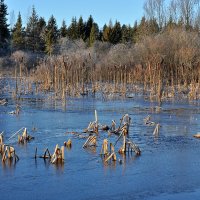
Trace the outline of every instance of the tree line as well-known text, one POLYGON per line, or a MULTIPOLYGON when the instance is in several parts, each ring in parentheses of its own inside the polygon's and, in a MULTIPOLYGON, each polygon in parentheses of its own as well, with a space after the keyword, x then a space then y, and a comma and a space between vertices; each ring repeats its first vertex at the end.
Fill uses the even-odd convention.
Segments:
POLYGON ((145 37, 158 34, 169 29, 174 29, 178 27, 182 28, 188 31, 195 31, 199 32, 200 22, 200 11, 198 6, 199 0, 171 0, 167 5, 165 0, 146 0, 144 4, 144 15, 139 22, 136 21, 133 26, 122 24, 118 21, 113 22, 111 21, 100 28, 91 15, 89 17, 85 22, 81 16, 79 18, 73 17, 70 24, 67 26, 64 19, 61 26, 59 29, 55 18, 52 14, 47 23, 43 17, 39 17, 34 6, 33 6, 31 14, 24 28, 23 24, 21 14, 18 14, 17 20, 12 29, 9 29, 9 26, 7 22, 7 7, 3 0, 0 0, 0 42, 1 52, 5 52, 5 50, 9 50, 9 52, 13 52, 17 50, 21 50, 35 52, 42 52, 51 55, 55 52, 55 48, 59 43, 61 39, 66 38, 70 40, 83 40, 86 44, 89 47, 93 46, 96 41, 107 42, 115 45, 119 43, 130 44, 135 44, 139 42, 145 37))

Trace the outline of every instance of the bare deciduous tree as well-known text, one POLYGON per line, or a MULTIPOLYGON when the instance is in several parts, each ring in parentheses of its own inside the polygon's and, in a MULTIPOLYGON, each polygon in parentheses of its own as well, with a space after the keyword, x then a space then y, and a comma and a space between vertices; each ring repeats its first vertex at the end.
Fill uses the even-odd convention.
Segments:
POLYGON ((194 16, 196 11, 197 11, 198 6, 197 5, 199 4, 199 0, 177 0, 178 7, 180 12, 180 15, 183 17, 184 23, 187 29, 188 28, 193 24, 193 22, 194 16))
POLYGON ((145 13, 147 18, 151 20, 154 19, 156 19, 159 25, 159 26, 161 30, 163 26, 165 21, 165 0, 146 0, 145 5, 144 3, 144 7, 145 13))
POLYGON ((144 8, 146 18, 149 19, 154 19, 155 17, 155 0, 147 0, 144 4, 143 8, 144 8))
POLYGON ((177 0, 171 0, 169 4, 169 10, 168 8, 169 12, 169 18, 171 18, 173 22, 177 23, 178 19, 178 13, 177 0))

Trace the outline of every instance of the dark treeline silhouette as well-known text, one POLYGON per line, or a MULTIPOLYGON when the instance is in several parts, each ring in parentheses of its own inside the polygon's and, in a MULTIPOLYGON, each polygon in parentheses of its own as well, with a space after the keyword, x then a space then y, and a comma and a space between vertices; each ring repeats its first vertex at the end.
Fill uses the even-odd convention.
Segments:
POLYGON ((146 0, 144 6, 144 15, 140 21, 136 22, 132 25, 122 25, 117 21, 113 23, 112 21, 100 28, 91 15, 85 22, 82 17, 78 19, 74 16, 68 26, 63 19, 60 29, 53 14, 46 22, 43 17, 39 17, 34 7, 25 27, 23 27, 22 19, 19 12, 17 21, 12 30, 8 31, 8 26, 6 22, 7 8, 3 0, 1 0, 0 12, 5 14, 0 16, 0 23, 1 55, 11 55, 7 63, 1 59, 1 61, 4 65, 9 64, 15 66, 15 76, 21 75, 31 76, 37 86, 36 89, 48 90, 54 90, 57 96, 75 95, 90 90, 94 93, 98 91, 106 93, 112 93, 121 92, 125 94, 131 92, 142 89, 143 92, 149 94, 151 98, 160 101, 166 98, 172 98, 178 95, 186 96, 191 99, 200 99, 200 38, 199 34, 200 28, 200 13, 198 0, 171 0, 168 4, 163 0, 146 0))

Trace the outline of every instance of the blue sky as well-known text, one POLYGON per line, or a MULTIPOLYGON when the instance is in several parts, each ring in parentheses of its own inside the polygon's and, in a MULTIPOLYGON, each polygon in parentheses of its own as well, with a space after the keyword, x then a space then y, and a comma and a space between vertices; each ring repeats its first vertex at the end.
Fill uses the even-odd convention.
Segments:
MULTIPOLYGON (((52 14, 53 14, 57 21, 58 26, 60 26, 63 19, 65 19, 67 25, 70 23, 73 16, 79 18, 79 16, 82 16, 84 20, 87 20, 90 14, 92 15, 95 21, 102 28, 104 24, 109 22, 110 18, 114 23, 116 19, 122 24, 128 24, 133 25, 136 20, 140 20, 143 14, 143 5, 145 0, 85 0, 56 0, 58 1, 52 0, 4 0, 8 7, 8 11, 9 15, 13 10, 15 14, 15 20, 20 10, 24 24, 25 22, 26 24, 28 16, 30 16, 32 7, 34 5, 39 16, 45 17, 46 22, 52 14)), ((8 23, 10 23, 10 18, 8 15, 8 23)))

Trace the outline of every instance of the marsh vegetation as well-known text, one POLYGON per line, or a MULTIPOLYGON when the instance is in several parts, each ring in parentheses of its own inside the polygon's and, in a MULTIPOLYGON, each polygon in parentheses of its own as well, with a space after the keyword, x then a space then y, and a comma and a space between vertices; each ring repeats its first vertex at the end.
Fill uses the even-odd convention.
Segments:
POLYGON ((144 17, 133 25, 122 25, 117 20, 114 24, 112 20, 101 29, 91 15, 85 22, 81 16, 78 20, 74 17, 68 27, 64 20, 62 26, 58 28, 55 17, 51 16, 47 23, 42 17, 39 17, 34 7, 25 27, 24 28, 20 12, 16 21, 11 28, 10 32, 5 32, 8 28, 6 17, 7 8, 3 0, 1 1, 2 17, 3 24, 0 26, 0 30, 4 30, 1 37, 2 41, 1 52, 1 73, 12 75, 15 79, 16 83, 13 89, 13 95, 19 97, 21 93, 36 92, 54 92, 56 99, 61 99, 65 100, 67 96, 94 95, 101 93, 105 96, 110 95, 122 95, 127 97, 131 97, 135 94, 144 94, 146 98, 160 102, 170 99, 181 99, 198 100, 200 97, 199 81, 200 73, 200 66, 199 5, 197 0, 172 0, 168 2, 161 0, 147 0, 144 4, 144 17))

